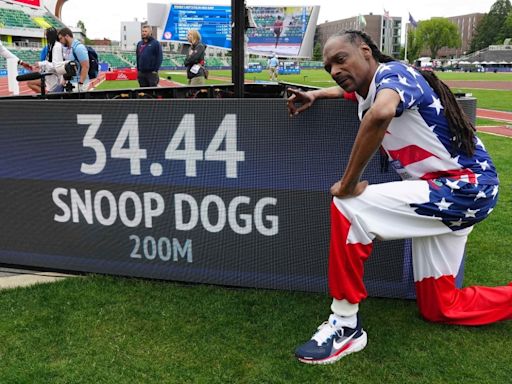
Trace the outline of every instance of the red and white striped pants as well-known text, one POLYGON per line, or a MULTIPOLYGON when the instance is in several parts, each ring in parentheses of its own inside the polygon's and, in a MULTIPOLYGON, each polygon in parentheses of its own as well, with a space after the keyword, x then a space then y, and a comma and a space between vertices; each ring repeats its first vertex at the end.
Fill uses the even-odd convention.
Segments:
MULTIPOLYGON (((441 182, 435 186, 437 197, 446 196, 442 204, 435 204, 432 181, 417 180, 370 185, 360 196, 342 199, 334 197, 331 206, 331 240, 329 260, 329 288, 333 298, 332 311, 343 316, 351 315, 357 312, 359 302, 368 296, 363 281, 364 263, 371 253, 373 239, 387 240, 412 238, 412 251, 414 278, 419 309, 423 317, 430 321, 466 325, 481 325, 512 318, 512 284, 500 287, 470 287, 458 289, 455 284, 455 278, 463 258, 466 241, 472 226, 457 230, 442 222, 441 218, 426 214, 424 206, 434 210, 439 209, 442 215, 449 211, 463 217, 463 212, 469 212, 469 221, 477 208, 473 201, 477 201, 476 193, 463 197, 461 204, 445 208, 454 192, 441 182), (424 211, 417 210, 419 205, 424 211)), ((495 202, 480 202, 494 206, 495 202)), ((473 189, 481 186, 467 185, 473 189)), ((487 198, 495 199, 496 195, 487 198)))

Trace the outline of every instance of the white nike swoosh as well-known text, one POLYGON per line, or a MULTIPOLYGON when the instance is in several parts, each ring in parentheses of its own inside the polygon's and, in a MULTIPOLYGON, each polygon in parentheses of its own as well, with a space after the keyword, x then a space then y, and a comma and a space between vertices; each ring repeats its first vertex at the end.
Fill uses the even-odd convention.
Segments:
POLYGON ((352 340, 355 334, 355 331, 351 336, 344 339, 340 342, 339 343, 334 340, 333 343, 333 348, 337 350, 338 350, 345 345, 351 340, 352 340))

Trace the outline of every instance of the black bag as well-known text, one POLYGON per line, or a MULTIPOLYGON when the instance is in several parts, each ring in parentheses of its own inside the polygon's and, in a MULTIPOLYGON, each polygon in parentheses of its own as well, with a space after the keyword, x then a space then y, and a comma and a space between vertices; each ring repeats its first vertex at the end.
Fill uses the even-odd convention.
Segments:
MULTIPOLYGON (((89 66, 88 75, 89 79, 93 79, 97 77, 99 72, 99 66, 98 55, 96 51, 91 47, 89 46, 85 46, 87 50, 89 62, 89 66)), ((78 59, 75 53, 74 48, 73 50, 73 54, 75 58, 75 59, 78 63, 78 59)))

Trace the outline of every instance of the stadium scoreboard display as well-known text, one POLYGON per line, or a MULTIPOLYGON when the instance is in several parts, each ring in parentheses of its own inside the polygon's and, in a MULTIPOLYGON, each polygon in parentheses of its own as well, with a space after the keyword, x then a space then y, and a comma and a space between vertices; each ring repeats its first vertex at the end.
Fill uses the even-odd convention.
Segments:
POLYGON ((203 44, 224 48, 231 48, 231 29, 230 25, 231 19, 231 7, 227 6, 187 5, 171 5, 166 24, 161 39, 164 41, 172 41, 187 42, 187 32, 191 29, 195 29, 199 31, 202 37, 203 44))
MULTIPOLYGON (((283 57, 311 57, 316 26, 319 10, 319 6, 311 6, 307 7, 249 7, 256 27, 248 29, 246 35, 248 39, 247 44, 248 51, 255 54, 270 55, 276 54, 283 57)), ((220 48, 231 49, 232 45, 231 36, 231 23, 232 15, 230 6, 206 5, 193 5, 171 4, 167 6, 160 4, 148 4, 148 20, 159 27, 159 40, 187 43, 187 31, 194 28, 200 32, 203 44, 220 48), (162 19, 162 12, 166 15, 162 19)))

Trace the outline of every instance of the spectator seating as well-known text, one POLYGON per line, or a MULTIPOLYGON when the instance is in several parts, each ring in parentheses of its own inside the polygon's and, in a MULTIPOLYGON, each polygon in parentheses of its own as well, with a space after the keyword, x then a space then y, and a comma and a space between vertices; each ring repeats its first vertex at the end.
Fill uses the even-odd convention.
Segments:
POLYGON ((0 23, 3 28, 31 28, 38 29, 41 27, 37 24, 36 24, 28 14, 22 11, 13 9, 0 8, 0 23))
POLYGON ((99 51, 98 53, 100 62, 104 62, 108 63, 109 67, 114 69, 117 68, 129 68, 134 66, 133 64, 129 62, 124 59, 119 55, 111 52, 105 52, 99 51))

